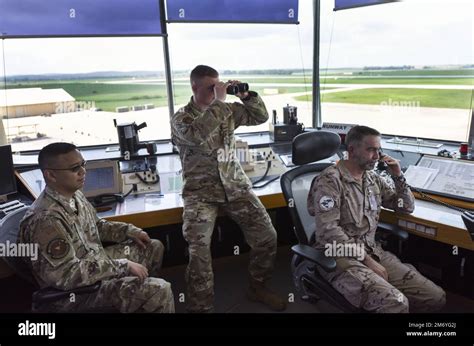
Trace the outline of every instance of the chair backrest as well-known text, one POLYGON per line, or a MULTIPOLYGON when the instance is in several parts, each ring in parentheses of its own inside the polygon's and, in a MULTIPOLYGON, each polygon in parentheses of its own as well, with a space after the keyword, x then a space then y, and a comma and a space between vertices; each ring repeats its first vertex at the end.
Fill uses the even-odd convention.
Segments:
POLYGON ((300 244, 304 244, 308 245, 315 231, 315 218, 309 214, 307 208, 307 198, 313 179, 322 171, 334 163, 328 162, 320 162, 333 156, 338 150, 340 146, 340 137, 334 133, 323 131, 315 131, 298 135, 293 139, 292 152, 293 163, 301 165, 283 174, 280 181, 283 194, 287 203, 291 218, 295 227, 295 232, 300 244), (318 163, 306 164, 315 161, 319 161, 318 163))
POLYGON ((297 136, 293 139, 292 146, 292 160, 295 165, 302 165, 323 160, 333 156, 339 149, 341 145, 341 140, 339 135, 333 132, 323 131, 313 131, 304 133, 297 136))
MULTIPOLYGON (((20 227, 20 222, 28 209, 28 206, 24 206, 13 211, 6 215, 0 222, 0 244, 4 244, 5 247, 17 244, 20 227)), ((29 268, 25 262, 23 257, 19 257, 17 252, 17 254, 10 256, 6 256, 2 258, 13 271, 28 282, 35 283, 29 268)))

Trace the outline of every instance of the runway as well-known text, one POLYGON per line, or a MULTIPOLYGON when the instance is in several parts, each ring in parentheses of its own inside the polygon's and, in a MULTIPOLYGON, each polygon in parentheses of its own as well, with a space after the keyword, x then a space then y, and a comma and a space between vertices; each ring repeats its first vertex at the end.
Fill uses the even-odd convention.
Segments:
MULTIPOLYGON (((36 138, 32 141, 12 143, 13 151, 27 151, 35 148, 39 149, 50 142, 61 141, 67 141, 82 146, 118 143, 116 130, 113 124, 113 119, 117 119, 117 123, 134 121, 138 124, 147 121, 148 127, 140 131, 139 135, 141 141, 147 141, 170 138, 169 114, 168 107, 158 107, 154 109, 122 113, 85 111, 52 115, 48 117, 41 116, 7 119, 3 119, 4 124, 7 134, 29 126, 38 132, 46 134, 47 138, 36 138)), ((470 110, 421 107, 400 107, 388 105, 366 105, 343 103, 326 103, 322 102, 322 114, 324 121, 364 125, 374 127, 382 133, 409 137, 432 138, 455 141, 463 141, 467 140, 470 116, 470 110)), ((270 115, 276 109, 279 120, 283 120, 283 108, 289 104, 298 108, 298 121, 303 123, 307 127, 311 127, 312 121, 312 102, 296 101, 294 97, 309 94, 304 92, 298 93, 262 96, 270 115)), ((269 131, 269 122, 260 125, 251 127, 243 126, 237 129, 237 133, 261 131, 269 131)), ((322 94, 332 92, 332 90, 324 90, 322 94)), ((182 105, 175 105, 175 111, 179 109, 182 105)))

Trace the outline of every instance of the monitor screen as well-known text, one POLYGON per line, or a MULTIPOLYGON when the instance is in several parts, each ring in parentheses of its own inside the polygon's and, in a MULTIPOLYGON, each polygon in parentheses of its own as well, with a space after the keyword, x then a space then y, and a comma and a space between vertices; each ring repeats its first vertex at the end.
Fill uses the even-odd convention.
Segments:
POLYGON ((121 193, 121 186, 117 161, 109 160, 103 160, 101 161, 93 161, 87 163, 85 184, 82 190, 86 197, 94 197, 102 194, 121 193))
POLYGON ((11 147, 10 145, 0 146, 0 196, 15 193, 17 192, 16 184, 11 147))

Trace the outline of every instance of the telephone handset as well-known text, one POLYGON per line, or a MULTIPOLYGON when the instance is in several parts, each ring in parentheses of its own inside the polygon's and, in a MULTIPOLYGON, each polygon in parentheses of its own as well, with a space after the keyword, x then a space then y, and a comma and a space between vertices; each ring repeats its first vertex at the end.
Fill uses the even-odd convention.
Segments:
POLYGON ((135 188, 133 186, 126 194, 118 193, 107 193, 99 195, 94 197, 91 202, 94 207, 100 207, 111 204, 116 203, 122 203, 124 202, 126 197, 127 197, 133 192, 135 188))
POLYGON ((124 197, 122 194, 118 193, 105 193, 107 194, 102 194, 94 197, 92 201, 92 204, 96 207, 100 207, 108 204, 117 203, 123 203, 124 201, 124 197))
POLYGON ((379 151, 379 158, 377 166, 377 170, 380 171, 386 171, 388 169, 388 165, 387 164, 383 159, 383 158, 385 155, 381 149, 379 151))

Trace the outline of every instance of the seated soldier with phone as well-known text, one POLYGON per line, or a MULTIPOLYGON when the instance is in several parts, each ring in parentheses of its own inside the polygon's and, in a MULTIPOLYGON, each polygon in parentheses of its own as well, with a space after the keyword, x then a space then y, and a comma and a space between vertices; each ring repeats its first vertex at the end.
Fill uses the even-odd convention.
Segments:
POLYGON ((315 247, 327 248, 328 244, 339 245, 348 250, 356 247, 359 251, 344 251, 344 256, 336 256, 337 269, 330 273, 320 270, 322 276, 353 305, 370 312, 390 312, 394 313, 419 312, 429 312, 441 309, 445 303, 445 292, 439 287, 419 273, 411 264, 402 263, 394 254, 383 250, 379 244, 374 242, 381 206, 403 213, 412 213, 414 209, 414 197, 405 180, 398 161, 387 155, 381 153, 381 137, 377 130, 364 126, 355 126, 348 133, 345 140, 349 159, 339 161, 337 165, 329 167, 313 180, 308 199, 308 212, 316 218, 315 247), (372 170, 377 163, 385 165, 394 182, 395 187, 390 187, 386 181, 372 170))

